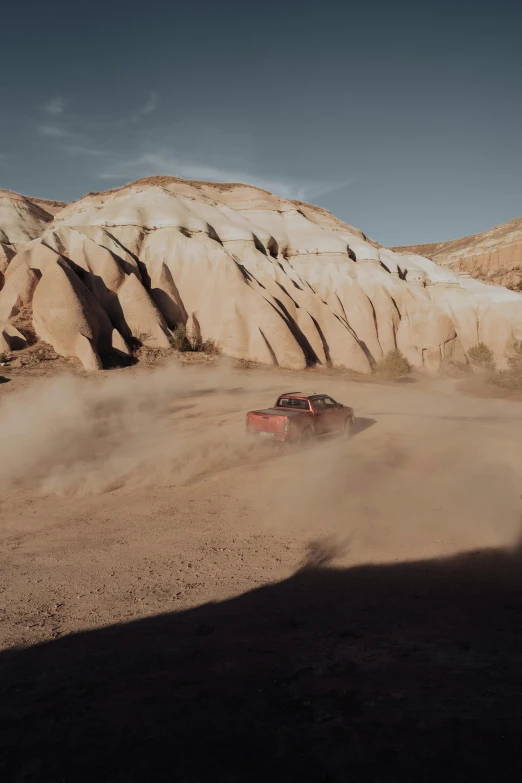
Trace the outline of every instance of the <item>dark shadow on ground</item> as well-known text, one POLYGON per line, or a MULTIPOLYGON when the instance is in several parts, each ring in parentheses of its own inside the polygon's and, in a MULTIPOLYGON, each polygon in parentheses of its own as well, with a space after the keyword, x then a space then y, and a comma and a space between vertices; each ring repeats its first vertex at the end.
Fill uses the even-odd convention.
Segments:
MULTIPOLYGON (((378 423, 375 419, 366 417, 356 417, 353 425, 351 429, 350 434, 352 437, 360 434, 378 423)), ((339 430, 322 435, 316 438, 316 443, 325 443, 339 440, 346 437, 344 430, 339 430)))
POLYGON ((0 384, 2 384, 10 382, 10 379, 5 377, 6 376, 0 376, 0 384))
POLYGON ((128 355, 116 350, 112 350, 104 353, 100 356, 104 370, 127 368, 135 365, 138 363, 138 359, 132 355, 128 355))
MULTIPOLYGON (((353 425, 350 431, 350 437, 356 436, 378 423, 375 419, 366 417, 356 417, 353 425)), ((342 430, 320 436, 317 440, 317 442, 327 442, 336 441, 343 438, 346 438, 346 433, 342 430)))
POLYGON ((375 419, 366 417, 356 417, 352 431, 352 435, 356 435, 360 434, 373 426, 377 423, 375 419))
MULTIPOLYGON (((492 551, 475 553, 446 560, 336 569, 309 565, 284 582, 262 588, 229 601, 65 637, 50 643, 0 654, 0 777, 4 783, 35 781, 74 783, 149 781, 250 781, 415 782, 521 780, 522 770, 522 593, 521 556, 492 551)), ((326 562, 320 541, 311 548, 310 564, 326 562)))

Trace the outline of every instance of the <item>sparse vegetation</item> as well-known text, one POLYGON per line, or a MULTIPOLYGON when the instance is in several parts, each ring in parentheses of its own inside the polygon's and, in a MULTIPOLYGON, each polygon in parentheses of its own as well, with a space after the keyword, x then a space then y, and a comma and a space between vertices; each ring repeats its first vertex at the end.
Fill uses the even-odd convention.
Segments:
POLYGON ((0 354, 0 363, 3 363, 13 369, 25 368, 30 369, 36 368, 51 361, 58 361, 67 365, 73 362, 73 358, 68 358, 60 357, 49 344, 40 341, 24 349, 0 354))
POLYGON ((171 333, 169 340, 173 349, 182 352, 196 352, 205 353, 209 355, 218 355, 221 351, 216 341, 210 339, 202 340, 192 333, 188 331, 184 324, 179 324, 171 333))
POLYGON ((389 379, 399 379, 405 377, 410 374, 413 368, 399 349, 394 349, 383 356, 373 369, 376 374, 389 379))
POLYGON ((143 347, 146 343, 147 340, 151 339, 152 336, 150 332, 147 331, 143 332, 138 332, 132 336, 130 341, 135 343, 139 347, 143 347))
POLYGON ((126 334, 124 338, 131 352, 132 356, 137 358, 138 353, 145 348, 145 343, 152 335, 148 332, 138 332, 135 334, 126 334))
POLYGON ((11 324, 16 327, 21 334, 25 337, 28 346, 34 345, 39 341, 33 326, 33 314, 32 307, 30 304, 29 306, 21 307, 16 315, 12 316, 10 320, 11 324))
POLYGON ((514 346, 511 356, 508 357, 508 368, 499 370, 494 365, 487 367, 487 370, 481 373, 482 378, 479 382, 471 385, 468 384, 467 390, 474 396, 490 396, 515 399, 520 400, 522 391, 522 343, 519 343, 514 346), (493 391, 495 386, 498 391, 493 391))
POLYGON ((237 361, 237 367, 242 370, 247 370, 254 369, 258 367, 258 363, 247 359, 242 358, 237 361))
POLYGON ((505 389, 512 390, 522 390, 522 345, 518 344, 515 349, 515 355, 508 359, 509 367, 505 370, 492 371, 489 378, 490 383, 505 389))
POLYGON ((221 349, 219 345, 215 340, 208 338, 208 339, 198 344, 195 350, 202 352, 209 355, 220 355, 221 349))
POLYGON ((192 343, 187 332, 186 326, 183 324, 179 324, 171 333, 169 337, 169 341, 173 349, 181 352, 192 351, 192 343))
POLYGON ((480 342, 469 349, 467 353, 470 361, 475 367, 488 370, 494 370, 495 366, 493 351, 484 343, 480 342))
POLYGON ((457 379, 467 377, 471 374, 471 367, 468 363, 455 361, 454 362, 444 358, 439 368, 439 375, 443 377, 457 379))

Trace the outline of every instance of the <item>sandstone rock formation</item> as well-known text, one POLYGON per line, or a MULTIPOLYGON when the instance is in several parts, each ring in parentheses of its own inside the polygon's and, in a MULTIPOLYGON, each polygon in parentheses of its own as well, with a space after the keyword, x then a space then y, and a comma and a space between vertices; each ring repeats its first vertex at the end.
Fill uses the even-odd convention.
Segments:
POLYGON ((66 206, 65 202, 50 201, 43 199, 29 198, 13 192, 0 189, 0 241, 3 251, 9 252, 10 248, 15 249, 18 244, 31 240, 40 236, 47 223, 51 222, 54 214, 66 206))
POLYGON ((137 341, 149 347, 169 348, 175 327, 182 324, 196 341, 214 340, 228 356, 294 368, 315 364, 345 367, 367 374, 386 351, 398 347, 414 366, 436 372, 443 360, 465 361, 467 349, 481 340, 491 346, 501 367, 515 340, 522 340, 522 295, 496 286, 488 286, 415 254, 394 252, 368 240, 363 233, 315 206, 283 199, 261 189, 245 185, 193 182, 170 177, 152 177, 103 193, 92 193, 44 218, 37 201, 14 196, 0 226, 7 238, 0 282, 0 324, 16 324, 17 311, 31 307, 34 331, 61 355, 78 357, 87 369, 100 368, 105 355, 115 352, 125 356, 137 341))
POLYGON ((0 353, 13 350, 19 350, 26 347, 27 342, 24 336, 10 323, 0 323, 0 353))
POLYGON ((20 248, 33 239, 40 237, 47 224, 52 221, 54 214, 66 206, 65 202, 50 201, 43 199, 32 199, 10 191, 0 189, 0 290, 5 282, 5 274, 8 266, 20 248))
POLYGON ((522 291, 522 217, 495 227, 485 232, 459 239, 453 241, 393 248, 398 253, 412 253, 424 256, 457 272, 467 273, 472 277, 486 282, 498 284, 522 291))

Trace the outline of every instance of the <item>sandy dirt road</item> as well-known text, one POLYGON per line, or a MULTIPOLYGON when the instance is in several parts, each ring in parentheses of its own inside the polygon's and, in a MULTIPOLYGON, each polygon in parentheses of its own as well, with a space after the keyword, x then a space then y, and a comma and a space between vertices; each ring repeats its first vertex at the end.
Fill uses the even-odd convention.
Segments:
POLYGON ((488 779, 511 768, 522 772, 517 750, 522 719, 522 637, 519 629, 522 592, 518 546, 520 532, 522 403, 462 397, 451 380, 427 380, 399 386, 352 382, 338 376, 257 370, 243 373, 224 364, 217 368, 128 369, 93 378, 63 377, 33 378, 20 372, 0 387, 0 611, 0 768, 6 781, 251 780, 395 780, 488 779), (355 407, 359 429, 351 442, 337 437, 283 455, 244 436, 244 412, 271 404, 279 392, 313 388, 355 407))

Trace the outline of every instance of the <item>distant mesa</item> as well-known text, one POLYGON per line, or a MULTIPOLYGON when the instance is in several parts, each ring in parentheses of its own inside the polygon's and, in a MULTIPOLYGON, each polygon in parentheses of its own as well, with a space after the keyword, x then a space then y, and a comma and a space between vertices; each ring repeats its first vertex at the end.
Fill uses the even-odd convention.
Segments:
MULTIPOLYGON (((303 202, 288 200, 247 184, 198 182, 163 176, 146 178, 107 192, 92 193, 71 204, 26 197, 3 190, 0 196, 0 350, 25 350, 28 323, 35 339, 50 344, 58 355, 78 358, 86 369, 98 369, 112 352, 125 356, 137 342, 149 347, 171 350, 174 330, 180 325, 198 341, 213 341, 226 356, 296 369, 312 365, 342 367, 368 374, 383 354, 398 347, 414 366, 435 373, 443 361, 466 361, 466 352, 479 341, 491 346, 501 367, 515 342, 522 339, 522 296, 515 291, 481 282, 461 273, 476 271, 472 263, 451 261, 446 248, 456 243, 389 250, 323 209, 303 202)), ((522 219, 488 233, 514 226, 503 237, 521 235, 522 219)))

